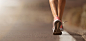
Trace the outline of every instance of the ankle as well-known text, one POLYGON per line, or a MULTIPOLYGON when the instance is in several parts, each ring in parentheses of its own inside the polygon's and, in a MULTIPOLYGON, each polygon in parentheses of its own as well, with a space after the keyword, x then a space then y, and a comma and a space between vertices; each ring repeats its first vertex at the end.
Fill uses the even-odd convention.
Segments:
POLYGON ((59 19, 59 20, 61 19, 57 16, 53 18, 55 19, 53 20, 59 19))

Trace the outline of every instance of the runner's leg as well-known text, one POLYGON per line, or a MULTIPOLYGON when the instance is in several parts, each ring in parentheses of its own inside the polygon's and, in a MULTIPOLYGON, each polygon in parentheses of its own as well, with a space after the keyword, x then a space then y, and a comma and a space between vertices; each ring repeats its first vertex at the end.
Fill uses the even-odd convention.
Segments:
POLYGON ((67 0, 58 0, 58 16, 62 22, 62 17, 64 10, 65 5, 66 1, 67 0))
POLYGON ((57 10, 58 6, 58 0, 49 0, 52 13, 53 14, 54 20, 53 25, 54 23, 53 28, 53 35, 61 35, 63 33, 59 30, 61 29, 58 29, 60 25, 59 26, 59 21, 56 19, 58 14, 58 10, 57 12, 58 8, 57 10))
MULTIPOLYGON (((62 17, 65 5, 65 0, 49 0, 50 5, 51 9, 54 19, 55 19, 57 16, 57 14, 60 19, 62 22, 62 17)), ((54 34, 58 34, 56 35, 60 34, 59 35, 63 33, 59 30, 61 29, 57 29, 60 27, 61 23, 61 22, 56 21, 55 23, 55 27, 53 35, 54 34)), ((55 21, 56 20, 54 20, 54 21, 55 21)))
MULTIPOLYGON (((56 2, 57 4, 56 0, 49 0, 50 5, 52 13, 54 18, 58 15, 57 6, 56 2)), ((58 1, 59 0, 57 0, 57 1, 58 1)))

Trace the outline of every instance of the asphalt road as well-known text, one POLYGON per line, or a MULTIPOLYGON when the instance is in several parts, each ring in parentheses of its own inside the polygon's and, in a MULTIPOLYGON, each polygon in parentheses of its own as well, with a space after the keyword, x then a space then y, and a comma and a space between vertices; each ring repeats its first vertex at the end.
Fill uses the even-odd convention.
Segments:
MULTIPOLYGON (((49 25, 37 25, 39 24, 35 25, 25 24, 21 23, 23 24, 16 23, 7 34, 3 35, 5 36, 3 37, 2 38, 0 41, 85 41, 82 37, 81 39, 81 35, 76 34, 72 33, 71 32, 69 36, 69 33, 68 33, 65 31, 64 30, 62 35, 53 35, 52 33, 52 29, 51 31, 52 27, 49 23, 49 25)), ((6 30, 5 28, 4 32, 6 30)))

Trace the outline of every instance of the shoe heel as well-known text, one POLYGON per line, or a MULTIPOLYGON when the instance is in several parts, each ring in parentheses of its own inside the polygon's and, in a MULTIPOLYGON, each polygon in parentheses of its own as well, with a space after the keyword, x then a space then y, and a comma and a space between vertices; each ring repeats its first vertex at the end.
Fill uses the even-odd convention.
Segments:
POLYGON ((54 25, 55 25, 55 29, 53 35, 62 35, 62 32, 60 31, 60 29, 59 29, 61 25, 61 22, 60 21, 56 21, 54 25), (57 27, 57 26, 59 26, 57 27), (57 25, 58 24, 58 25, 57 25))

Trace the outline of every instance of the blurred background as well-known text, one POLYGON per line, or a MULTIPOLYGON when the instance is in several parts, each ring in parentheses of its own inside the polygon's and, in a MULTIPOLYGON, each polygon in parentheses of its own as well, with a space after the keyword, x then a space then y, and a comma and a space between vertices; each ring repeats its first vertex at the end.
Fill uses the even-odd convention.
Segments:
MULTIPOLYGON (((19 33, 16 31, 20 29, 22 29, 26 30, 27 29, 23 29, 29 27, 33 28, 38 27, 38 28, 46 26, 47 26, 51 27, 49 28, 52 29, 52 25, 53 19, 52 13, 49 5, 49 1, 48 3, 49 0, 0 0, 0 31, 1 35, 0 33, 0 39, 5 40, 2 38, 7 36, 5 35, 9 35, 7 34, 12 32, 10 31, 14 31, 15 33, 19 33), (16 29, 17 29, 17 30, 13 30, 16 29), (20 27, 22 28, 19 28, 20 27)), ((66 0, 66 4, 63 17, 63 22, 64 22, 66 23, 63 23, 65 29, 67 30, 71 29, 72 32, 73 30, 76 34, 77 31, 77 33, 82 35, 86 35, 86 0, 66 0), (66 20, 67 22, 65 22, 66 20)), ((85 37, 86 37, 86 36, 82 36, 85 37)))

